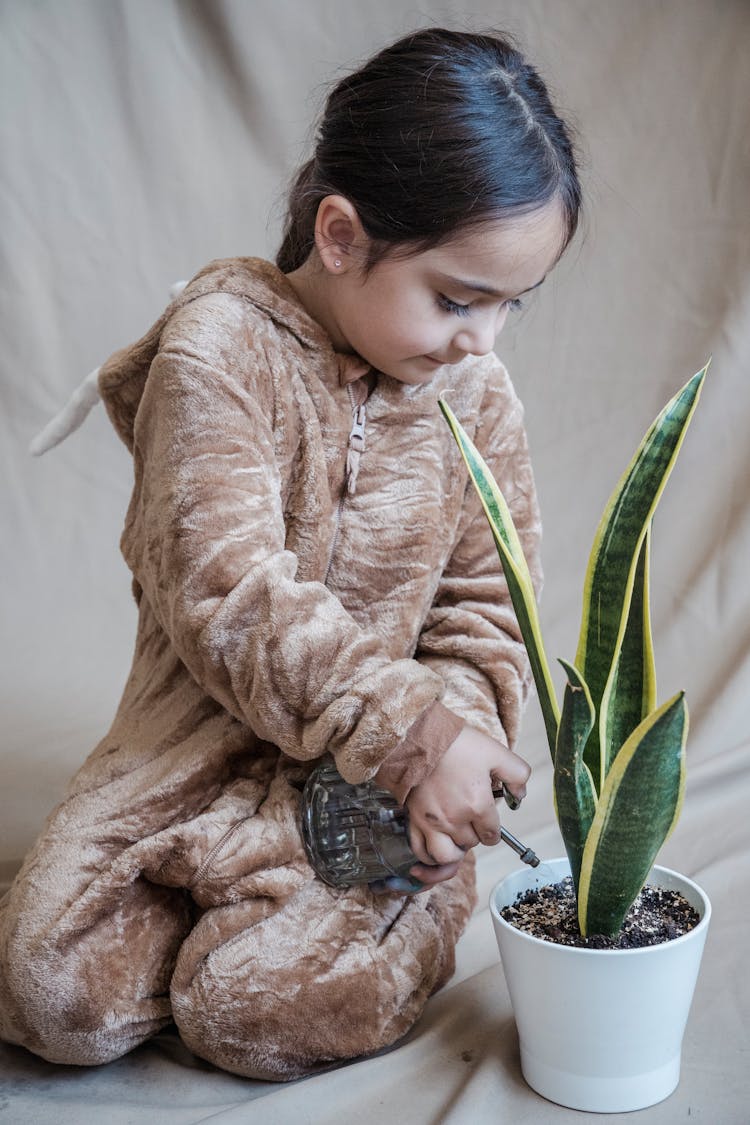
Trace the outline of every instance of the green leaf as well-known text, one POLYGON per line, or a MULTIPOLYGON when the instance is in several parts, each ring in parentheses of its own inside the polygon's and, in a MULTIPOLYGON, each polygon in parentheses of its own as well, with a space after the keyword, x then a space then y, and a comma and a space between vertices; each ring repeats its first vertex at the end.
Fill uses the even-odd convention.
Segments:
POLYGON ((601 719, 598 730, 605 732, 602 742, 605 777, 616 753, 636 727, 656 707, 656 678, 650 617, 649 590, 649 563, 651 528, 649 524, 641 546, 635 572, 627 620, 615 666, 601 702, 601 719))
POLYGON ((569 860, 574 884, 577 890, 584 846, 596 809, 596 794, 590 772, 583 760, 583 753, 587 739, 595 723, 595 713, 587 686, 576 668, 563 660, 559 660, 569 677, 564 694, 554 762, 554 789, 557 818, 569 860))
POLYGON ((683 800, 685 773, 685 746, 688 722, 684 693, 680 692, 643 721, 626 741, 613 762, 599 797, 596 811, 583 853, 578 891, 578 916, 581 933, 585 936, 597 933, 613 936, 619 931, 628 910, 644 884, 658 851, 676 823, 683 800))
POLYGON ((542 639, 535 593, 521 543, 508 506, 491 472, 466 432, 445 401, 441 397, 439 405, 456 440, 488 520, 505 575, 511 599, 526 648, 540 703, 551 753, 554 761, 555 747, 559 717, 559 708, 542 639))
POLYGON ((609 709, 601 706, 610 681, 617 673, 617 659, 629 616, 630 603, 641 546, 648 526, 677 456, 688 424, 694 411, 708 366, 699 372, 670 400, 651 426, 609 500, 596 533, 585 577, 581 631, 575 662, 587 682, 599 720, 587 743, 586 757, 596 788, 600 792, 605 773, 604 748, 606 732, 601 725, 609 709))

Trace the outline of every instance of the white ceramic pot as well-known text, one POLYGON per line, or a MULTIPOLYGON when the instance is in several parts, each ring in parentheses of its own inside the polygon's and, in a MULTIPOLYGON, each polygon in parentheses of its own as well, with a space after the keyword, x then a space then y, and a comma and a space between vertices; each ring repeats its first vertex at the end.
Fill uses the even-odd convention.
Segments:
POLYGON ((707 896, 694 882, 672 871, 655 865, 647 881, 651 884, 679 891, 702 918, 693 930, 678 939, 646 948, 607 951, 568 947, 538 939, 511 926, 499 914, 525 890, 559 881, 571 873, 567 859, 555 859, 534 870, 527 867, 504 878, 490 896, 490 910, 518 1030, 523 1077, 534 1090, 550 1100, 574 1109, 603 1112, 633 1111, 652 1105, 671 1095, 679 1082, 681 1046, 712 910, 707 896))

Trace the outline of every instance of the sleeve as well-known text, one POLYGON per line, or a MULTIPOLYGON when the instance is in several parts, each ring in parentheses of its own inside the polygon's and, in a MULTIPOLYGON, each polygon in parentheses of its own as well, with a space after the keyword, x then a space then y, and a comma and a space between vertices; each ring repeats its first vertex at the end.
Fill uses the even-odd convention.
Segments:
MULTIPOLYGON (((531 683, 530 666, 498 555, 484 511, 469 480, 456 541, 420 636, 415 657, 426 667, 439 674, 446 687, 440 702, 472 725, 513 747, 518 737, 521 716, 531 683)), ((484 394, 474 441, 490 467, 508 503, 520 537, 538 596, 542 579, 540 556, 541 524, 521 405, 503 368, 502 379, 495 378, 484 394)))
POLYGON ((185 333, 167 333, 150 370, 136 420, 134 451, 136 483, 123 541, 125 559, 177 655, 204 690, 262 738, 296 759, 311 759, 331 750, 344 777, 355 782, 371 776, 443 693, 438 673, 412 659, 391 661, 377 636, 362 629, 322 583, 298 580, 296 555, 286 549, 280 475, 275 456, 273 370, 255 336, 247 331, 247 315, 224 296, 219 323, 214 309, 208 340, 185 343, 185 333))

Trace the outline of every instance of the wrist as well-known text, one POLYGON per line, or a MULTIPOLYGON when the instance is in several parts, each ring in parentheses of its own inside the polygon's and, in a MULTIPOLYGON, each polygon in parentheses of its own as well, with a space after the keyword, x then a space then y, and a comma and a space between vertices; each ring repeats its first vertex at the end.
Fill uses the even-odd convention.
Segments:
POLYGON ((435 700, 414 723, 403 740, 380 766, 374 777, 377 784, 391 792, 401 806, 405 805, 411 790, 433 772, 438 763, 465 726, 464 720, 439 702, 435 700))

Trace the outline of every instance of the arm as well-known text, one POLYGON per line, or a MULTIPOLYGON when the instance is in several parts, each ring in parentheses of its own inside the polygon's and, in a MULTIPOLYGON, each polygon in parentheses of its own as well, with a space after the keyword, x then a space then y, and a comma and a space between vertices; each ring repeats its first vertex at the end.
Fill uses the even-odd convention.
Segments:
POLYGON ((248 330, 248 308, 236 299, 224 296, 197 301, 184 312, 189 327, 169 325, 151 369, 137 416, 134 446, 136 483, 123 542, 126 560, 180 659, 203 689, 258 735, 297 759, 314 758, 331 749, 344 776, 355 782, 371 775, 443 691, 439 675, 413 660, 389 660, 378 637, 363 630, 322 583, 298 581, 296 556, 286 550, 280 476, 275 457, 277 395, 273 391, 273 373, 256 339, 262 339, 263 323, 255 335, 248 330))

